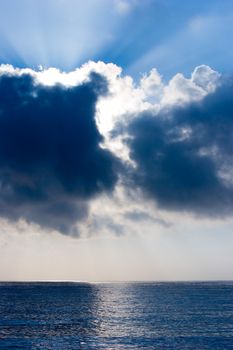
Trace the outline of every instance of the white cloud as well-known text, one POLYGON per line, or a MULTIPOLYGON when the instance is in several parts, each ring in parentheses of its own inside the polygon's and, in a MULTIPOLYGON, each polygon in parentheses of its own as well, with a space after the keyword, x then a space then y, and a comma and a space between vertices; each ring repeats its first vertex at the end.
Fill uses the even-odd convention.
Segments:
POLYGON ((176 104, 180 104, 187 103, 191 101, 196 101, 200 100, 208 94, 214 92, 218 83, 220 76, 220 74, 204 64, 195 68, 190 78, 185 78, 183 74, 179 73, 174 76, 168 83, 165 87, 163 96, 161 100, 162 105, 176 104))
POLYGON ((207 93, 214 92, 215 89, 218 84, 220 76, 221 76, 219 73, 212 69, 208 66, 204 65, 199 65, 201 66, 196 67, 193 72, 191 76, 191 81, 198 86, 200 86, 207 93))
POLYGON ((147 96, 149 96, 156 97, 158 94, 160 98, 163 86, 162 79, 161 75, 159 73, 156 68, 154 68, 148 73, 150 74, 144 74, 140 81, 140 85, 141 87, 144 91, 147 96))

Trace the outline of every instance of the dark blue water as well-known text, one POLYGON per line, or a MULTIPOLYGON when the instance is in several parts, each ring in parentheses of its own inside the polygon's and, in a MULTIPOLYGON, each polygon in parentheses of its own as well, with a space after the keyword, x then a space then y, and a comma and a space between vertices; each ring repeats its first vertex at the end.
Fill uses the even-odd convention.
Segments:
POLYGON ((95 284, 73 283, 0 283, 0 349, 7 349, 136 349, 199 349, 222 350, 233 349, 233 283, 137 283, 95 284))

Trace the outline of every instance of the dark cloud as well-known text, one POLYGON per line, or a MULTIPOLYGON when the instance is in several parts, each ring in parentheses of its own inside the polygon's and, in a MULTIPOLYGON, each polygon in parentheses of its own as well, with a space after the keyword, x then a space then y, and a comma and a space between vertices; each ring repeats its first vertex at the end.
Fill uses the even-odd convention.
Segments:
POLYGON ((163 208, 178 211, 183 210, 203 215, 226 215, 232 213, 233 205, 233 165, 232 161, 233 149, 233 80, 226 80, 214 93, 209 95, 200 102, 191 103, 184 106, 175 106, 164 109, 157 115, 150 113, 142 113, 132 120, 127 127, 128 138, 126 142, 129 146, 131 159, 136 163, 138 168, 131 170, 131 185, 140 188, 147 197, 154 199, 159 206, 163 208))
POLYGON ((116 170, 117 160, 110 152, 101 148, 102 137, 97 129, 94 117, 96 104, 98 97, 107 93, 107 83, 101 76, 93 73, 90 77, 90 81, 79 86, 67 88, 61 85, 47 87, 38 83, 29 75, 18 76, 6 74, 0 75, 0 215, 12 219, 23 218, 30 221, 68 233, 72 232, 74 223, 87 215, 87 201, 102 191, 112 191, 117 180, 116 170))

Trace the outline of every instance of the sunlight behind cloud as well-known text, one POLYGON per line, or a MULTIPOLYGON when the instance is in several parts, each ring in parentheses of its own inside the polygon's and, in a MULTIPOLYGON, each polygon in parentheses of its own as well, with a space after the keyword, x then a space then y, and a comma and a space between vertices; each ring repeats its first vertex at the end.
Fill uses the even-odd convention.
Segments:
POLYGON ((162 108, 176 104, 182 104, 200 100, 209 93, 213 92, 218 84, 220 78, 220 74, 209 67, 204 65, 196 67, 189 79, 179 72, 166 83, 164 82, 163 78, 154 67, 150 72, 143 74, 138 82, 134 80, 132 76, 124 74, 122 68, 113 63, 109 63, 89 61, 81 66, 68 72, 63 71, 56 68, 44 68, 41 64, 36 71, 30 68, 16 68, 8 64, 4 64, 0 65, 0 76, 6 73, 13 76, 21 76, 24 74, 30 74, 38 83, 49 86, 53 86, 60 83, 66 87, 72 87, 80 85, 89 80, 90 72, 95 72, 105 77, 108 83, 108 94, 99 98, 96 108, 96 121, 99 131, 104 137, 103 147, 109 149, 118 156, 131 163, 127 147, 123 143, 121 138, 126 136, 112 138, 111 133, 118 122, 134 117, 135 114, 145 111, 152 111, 156 113, 162 108))
POLYGON ((53 0, 47 1, 23 0, 19 2, 14 2, 14 12, 10 3, 5 4, 4 11, 0 15, 0 28, 1 32, 0 37, 1 41, 0 48, 1 51, 0 58, 6 62, 12 62, 12 58, 16 61, 16 65, 34 67, 40 64, 46 67, 59 67, 67 70, 72 69, 79 64, 85 62, 88 58, 93 57, 102 50, 103 47, 113 40, 116 34, 116 29, 120 24, 117 12, 112 8, 109 0, 95 0, 79 1, 71 0, 67 3, 66 1, 62 0, 57 1, 53 0))

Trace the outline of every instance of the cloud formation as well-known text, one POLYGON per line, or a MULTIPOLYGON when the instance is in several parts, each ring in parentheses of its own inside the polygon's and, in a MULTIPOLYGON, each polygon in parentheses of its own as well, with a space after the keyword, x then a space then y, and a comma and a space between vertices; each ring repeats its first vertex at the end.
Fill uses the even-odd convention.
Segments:
MULTIPOLYGON (((189 101, 185 98, 182 102, 178 99, 176 103, 164 105, 156 114, 151 111, 139 113, 128 124, 127 129, 128 137, 126 143, 130 150, 130 157, 137 167, 131 170, 131 176, 132 186, 139 187, 146 196, 154 200, 162 209, 196 213, 200 215, 229 215, 233 209, 233 170, 232 161, 233 139, 233 79, 220 79, 218 88, 199 99, 194 95, 189 101)), ((190 86, 185 81, 184 90, 189 93, 190 86)), ((200 84, 205 84, 205 74, 202 79, 198 78, 200 84)), ((179 78, 179 88, 181 83, 179 78)))
POLYGON ((115 168, 117 164, 116 158, 107 150, 100 147, 103 138, 97 128, 95 120, 95 108, 99 96, 106 94, 107 90, 107 84, 105 79, 96 73, 91 74, 89 80, 82 84, 70 87, 59 84, 48 86, 41 84, 30 73, 17 74, 7 72, 1 74, 0 79, 0 210, 1 216, 15 220, 22 218, 65 233, 75 232, 75 223, 87 215, 87 204, 90 199, 103 191, 112 191, 117 180, 115 168))
POLYGON ((233 131, 232 118, 233 112, 232 93, 233 83, 230 78, 223 77, 209 67, 203 65, 196 68, 188 79, 179 72, 166 84, 156 69, 142 76, 137 84, 132 77, 123 75, 121 68, 113 64, 89 62, 68 74, 52 68, 46 70, 16 69, 8 65, 0 65, 0 212, 2 217, 15 221, 22 219, 40 226, 67 234, 78 234, 79 230, 86 233, 110 231, 118 235, 135 230, 135 222, 142 222, 147 228, 154 225, 166 228, 172 227, 166 216, 168 211, 185 212, 206 216, 228 215, 232 213, 233 197, 232 137, 233 131), (123 194, 118 198, 119 187, 123 194))

